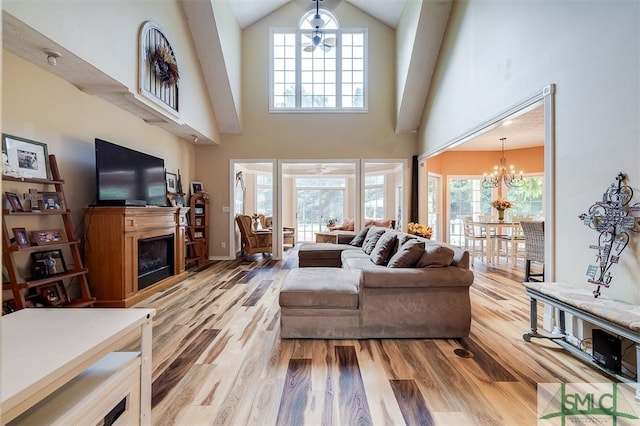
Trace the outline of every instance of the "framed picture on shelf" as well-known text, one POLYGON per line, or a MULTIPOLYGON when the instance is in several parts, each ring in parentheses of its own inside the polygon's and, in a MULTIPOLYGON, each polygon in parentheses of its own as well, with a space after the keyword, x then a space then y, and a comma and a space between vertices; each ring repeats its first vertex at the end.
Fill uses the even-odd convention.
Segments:
POLYGON ((166 172, 166 181, 167 193, 172 194, 176 194, 177 192, 177 182, 178 178, 176 173, 166 172))
POLYGON ((55 229, 51 230, 46 230, 32 231, 31 234, 32 239, 37 246, 44 245, 55 244, 68 241, 67 240, 64 233, 62 229, 55 229))
POLYGON ((39 279, 63 273, 67 271, 65 262, 63 256, 62 250, 58 249, 50 250, 31 253, 32 262, 32 278, 39 279))
POLYGON ((17 310, 17 306, 16 305, 15 300, 11 299, 7 300, 2 303, 2 314, 5 315, 9 314, 16 311, 17 310))
POLYGON ((10 192, 5 192, 7 199, 12 211, 15 212, 23 212, 24 210, 20 199, 18 195, 14 193, 10 192))
POLYGON ((196 231, 194 234, 194 238, 196 239, 201 238, 203 238, 203 232, 199 231, 196 231))
POLYGON ((204 214, 204 208, 202 207, 195 207, 194 210, 194 214, 204 214))
POLYGON ((195 221, 195 226, 201 226, 203 225, 203 221, 202 218, 196 218, 195 221))
POLYGON ((39 287, 39 291, 45 302, 50 306, 58 306, 63 304, 67 302, 67 296, 62 281, 57 281, 57 282, 45 285, 39 287))
POLYGON ((42 200, 39 200, 39 206, 41 211, 60 211, 64 210, 64 206, 62 200, 61 193, 55 192, 43 192, 39 193, 43 197, 42 200))
POLYGON ((2 134, 2 146, 3 152, 8 156, 8 164, 25 178, 49 179, 49 167, 47 145, 43 143, 30 140, 10 135, 2 134))
POLYGON ((27 233, 25 228, 13 228, 12 231, 15 238, 16 245, 20 247, 27 247, 31 246, 31 244, 28 238, 27 233))
POLYGON ((194 194, 198 192, 202 192, 203 190, 203 184, 202 182, 192 181, 191 184, 191 193, 194 194))

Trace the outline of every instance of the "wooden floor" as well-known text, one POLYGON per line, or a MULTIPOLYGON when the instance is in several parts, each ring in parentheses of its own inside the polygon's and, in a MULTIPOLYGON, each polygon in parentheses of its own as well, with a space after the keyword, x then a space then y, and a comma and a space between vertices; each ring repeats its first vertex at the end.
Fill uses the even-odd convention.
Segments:
POLYGON ((157 308, 153 329, 153 362, 152 421, 154 425, 403 425, 536 425, 536 384, 550 382, 609 382, 606 377, 568 355, 552 342, 540 340, 525 344, 521 336, 528 328, 528 300, 524 293, 522 268, 489 267, 476 260, 471 295, 473 317, 470 336, 464 339, 314 340, 282 340, 279 335, 278 289, 289 269, 297 267, 297 252, 294 248, 282 262, 256 255, 249 260, 213 262, 194 271, 181 283, 136 305, 157 308))

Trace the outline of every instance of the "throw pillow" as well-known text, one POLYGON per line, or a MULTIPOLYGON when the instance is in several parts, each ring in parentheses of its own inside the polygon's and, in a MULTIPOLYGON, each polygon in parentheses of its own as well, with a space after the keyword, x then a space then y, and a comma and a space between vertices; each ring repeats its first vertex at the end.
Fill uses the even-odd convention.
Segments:
POLYGON ((350 245, 358 247, 362 247, 363 244, 369 230, 369 228, 362 228, 358 233, 349 243, 350 245))
POLYGON ((424 252, 425 244, 417 239, 413 238, 404 243, 398 250, 396 254, 392 256, 387 265, 390 268, 407 268, 415 266, 416 262, 420 259, 424 252))
POLYGON ((416 237, 410 234, 404 233, 400 233, 398 236, 398 249, 408 241, 412 239, 416 239, 416 237))
POLYGON ((454 256, 454 251, 450 248, 445 246, 428 244, 425 248, 424 253, 415 266, 419 268, 430 267, 444 267, 448 266, 452 263, 454 256))
POLYGON ((368 231, 365 239, 362 246, 363 251, 367 254, 370 255, 379 239, 386 231, 386 228, 371 227, 368 231))
POLYGON ((396 245, 397 238, 396 233, 392 232, 386 232, 379 238, 375 246, 370 255, 371 261, 377 265, 386 265, 396 245))

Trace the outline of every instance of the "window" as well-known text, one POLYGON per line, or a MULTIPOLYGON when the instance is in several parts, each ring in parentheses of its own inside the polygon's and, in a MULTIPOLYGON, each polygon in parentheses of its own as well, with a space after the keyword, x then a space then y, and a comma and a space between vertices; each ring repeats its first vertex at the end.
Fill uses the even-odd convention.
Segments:
POLYGON ((296 226, 297 236, 297 241, 314 241, 314 233, 326 230, 326 221, 329 219, 337 219, 339 224, 342 220, 344 211, 345 211, 345 198, 346 178, 322 178, 296 178, 295 183, 296 187, 297 209, 297 222, 296 226))
POLYGON ((365 201, 364 205, 365 209, 365 218, 370 219, 385 219, 384 200, 384 175, 380 174, 381 175, 367 175, 365 178, 365 187, 364 191, 365 201))
POLYGON ((256 175, 256 211, 267 216, 273 215, 273 198, 272 179, 272 175, 260 173, 256 175))
POLYGON ((544 175, 530 175, 523 178, 526 182, 524 186, 517 188, 507 187, 506 198, 514 203, 514 207, 509 212, 511 216, 525 217, 530 216, 530 217, 543 216, 544 212, 543 196, 544 194, 544 175))
POLYGON ((366 29, 340 29, 336 18, 330 12, 320 9, 320 16, 326 24, 317 32, 309 21, 316 15, 314 9, 303 16, 298 29, 272 29, 271 34, 271 65, 270 82, 271 92, 270 111, 327 110, 366 111, 366 29))
POLYGON ((448 192, 449 190, 449 244, 464 246, 464 217, 469 216, 476 218, 480 215, 492 215, 490 203, 494 197, 494 190, 482 188, 482 177, 471 177, 467 178, 449 178, 448 192))

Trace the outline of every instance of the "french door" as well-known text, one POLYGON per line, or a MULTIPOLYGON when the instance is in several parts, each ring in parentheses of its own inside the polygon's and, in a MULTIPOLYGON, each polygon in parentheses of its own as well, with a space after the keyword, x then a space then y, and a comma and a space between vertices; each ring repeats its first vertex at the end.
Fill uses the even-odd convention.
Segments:
POLYGON ((323 188, 321 189, 297 189, 297 241, 315 241, 315 232, 326 231, 326 221, 331 218, 343 218, 345 206, 344 193, 344 189, 331 189, 323 188))

